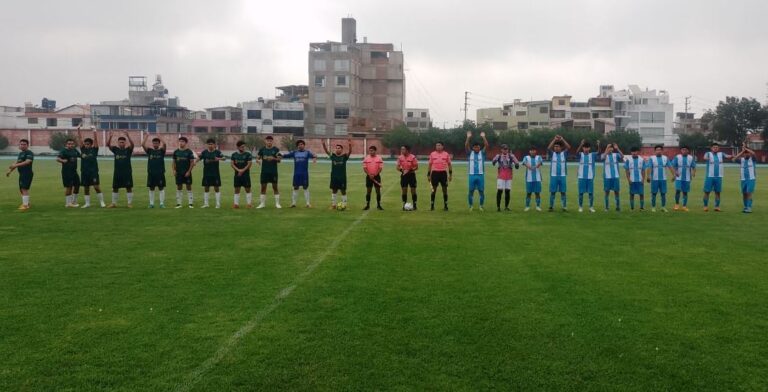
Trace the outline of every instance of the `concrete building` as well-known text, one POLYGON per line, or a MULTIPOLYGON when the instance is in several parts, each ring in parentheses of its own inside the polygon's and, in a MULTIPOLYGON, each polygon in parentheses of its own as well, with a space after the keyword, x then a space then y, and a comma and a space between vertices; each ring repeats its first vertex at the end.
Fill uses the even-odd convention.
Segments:
POLYGON ((0 129, 16 129, 21 122, 25 112, 23 107, 4 106, 0 106, 0 129))
POLYGON ((662 144, 672 146, 677 144, 678 138, 674 131, 673 121, 674 109, 668 93, 663 90, 642 90, 636 85, 630 85, 628 89, 617 91, 610 85, 600 86, 600 98, 612 98, 613 116, 616 129, 637 130, 643 140, 644 145, 662 144))
POLYGON ((677 135, 709 132, 709 124, 704 123, 701 118, 696 118, 694 113, 677 112, 676 117, 676 121, 674 125, 674 131, 677 135))
POLYGON ((202 112, 193 112, 191 125, 194 133, 238 133, 242 132, 242 111, 241 107, 224 106, 226 107, 209 108, 202 112))
POLYGON ((428 109, 411 108, 405 110, 405 123, 408 128, 413 131, 424 131, 429 130, 432 126, 432 121, 428 109))
POLYGON ((513 121, 513 117, 508 109, 502 108, 481 108, 476 110, 476 124, 482 124, 489 123, 495 131, 502 131, 516 128, 517 124, 513 121))
POLYGON ((243 132, 248 133, 256 133, 269 134, 276 133, 291 134, 295 136, 301 136, 305 135, 305 105, 301 102, 288 102, 277 100, 265 100, 261 98, 256 101, 244 102, 241 105, 244 116, 243 125, 243 132))
POLYGON ((405 78, 403 66, 403 53, 394 49, 394 45, 390 43, 370 43, 364 38, 362 43, 358 42, 356 36, 356 20, 351 18, 343 18, 342 23, 342 42, 311 43, 308 56, 309 92, 309 103, 306 122, 308 134, 322 136, 342 136, 351 133, 364 133, 389 130, 402 123, 405 106, 405 78))
POLYGON ((16 128, 27 129, 53 129, 70 130, 75 129, 79 126, 86 128, 90 127, 92 123, 90 116, 91 107, 88 105, 71 105, 57 110, 49 108, 34 107, 29 103, 27 103, 22 116, 17 117, 16 128))
POLYGON ((192 116, 188 109, 179 105, 179 98, 168 96, 168 90, 163 86, 161 76, 157 75, 155 83, 150 91, 146 83, 146 77, 134 76, 129 77, 129 98, 121 101, 104 101, 99 104, 90 106, 91 121, 100 129, 109 130, 142 130, 151 133, 186 133, 192 131, 192 116))

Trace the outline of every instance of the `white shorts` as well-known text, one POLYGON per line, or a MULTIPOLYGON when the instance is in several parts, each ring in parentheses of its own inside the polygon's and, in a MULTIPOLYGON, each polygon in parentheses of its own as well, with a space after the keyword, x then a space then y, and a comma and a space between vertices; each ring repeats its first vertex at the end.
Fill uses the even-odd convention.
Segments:
POLYGON ((497 179, 497 189, 500 190, 511 190, 512 180, 507 180, 497 179))

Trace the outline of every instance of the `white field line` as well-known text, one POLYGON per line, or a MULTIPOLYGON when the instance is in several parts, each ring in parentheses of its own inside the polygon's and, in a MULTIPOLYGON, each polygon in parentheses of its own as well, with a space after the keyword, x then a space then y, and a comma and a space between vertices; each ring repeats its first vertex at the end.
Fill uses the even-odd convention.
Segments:
MULTIPOLYGON (((215 366, 238 345, 241 340, 253 330, 291 294, 297 286, 303 282, 310 275, 333 253, 341 242, 346 238, 348 234, 368 216, 370 211, 365 211, 337 237, 333 240, 326 250, 319 255, 306 269, 297 276, 292 283, 279 291, 274 298, 273 301, 258 311, 252 318, 225 341, 213 355, 188 374, 182 382, 176 386, 175 391, 189 391, 202 379, 203 375, 215 366)), ((398 187, 392 184, 386 191, 396 188, 398 187)))

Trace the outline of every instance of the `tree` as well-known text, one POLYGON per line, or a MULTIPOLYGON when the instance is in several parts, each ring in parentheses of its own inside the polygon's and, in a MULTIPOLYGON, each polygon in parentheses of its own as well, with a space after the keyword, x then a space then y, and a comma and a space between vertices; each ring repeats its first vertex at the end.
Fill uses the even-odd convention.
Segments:
POLYGON ((9 141, 7 137, 3 135, 0 135, 0 150, 2 150, 8 147, 9 143, 9 141))
POLYGON ((705 148, 711 145, 712 139, 711 135, 699 132, 688 134, 681 134, 679 137, 679 146, 687 146, 692 149, 695 149, 701 147, 705 148))
POLYGON ((49 140, 49 146, 52 150, 57 151, 63 150, 66 144, 66 140, 71 137, 65 133, 61 132, 53 132, 49 140))
POLYGON ((227 135, 223 133, 210 133, 208 134, 204 134, 198 135, 199 141, 200 139, 201 144, 206 144, 208 139, 212 139, 215 141, 216 145, 223 145, 227 140, 227 135))
POLYGON ((283 137, 280 144, 283 149, 288 151, 292 151, 296 148, 295 144, 297 139, 295 138, 293 134, 289 135, 283 137))
POLYGON ((382 138, 382 144, 390 150, 390 154, 395 154, 401 145, 407 145, 412 148, 416 147, 419 141, 419 135, 415 133, 402 124, 384 135, 382 138))
POLYGON ((252 134, 247 134, 242 139, 245 143, 247 148, 251 151, 254 151, 259 149, 265 145, 264 139, 260 136, 252 134))
POLYGON ((642 138, 639 133, 635 130, 615 130, 605 135, 605 143, 617 143, 623 151, 628 151, 633 147, 638 147, 638 148, 642 146, 642 138))
POLYGON ((727 142, 730 145, 737 145, 744 141, 748 134, 764 131, 765 122, 768 118, 768 109, 764 108, 755 98, 750 98, 726 97, 725 101, 720 101, 714 113, 713 132, 717 139, 727 142))

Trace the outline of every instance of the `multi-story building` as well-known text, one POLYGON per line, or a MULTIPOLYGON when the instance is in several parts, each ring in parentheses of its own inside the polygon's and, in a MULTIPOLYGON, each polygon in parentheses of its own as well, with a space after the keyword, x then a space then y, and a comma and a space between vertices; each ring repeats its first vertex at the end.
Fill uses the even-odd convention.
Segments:
POLYGON ((362 43, 357 42, 356 33, 356 21, 352 18, 343 18, 342 23, 342 42, 333 42, 311 43, 308 58, 309 80, 309 105, 306 122, 308 135, 346 135, 351 132, 368 132, 389 130, 402 123, 405 106, 405 76, 403 66, 403 52, 394 49, 394 45, 390 43, 368 43, 366 38, 362 43))
POLYGON ((413 131, 424 131, 428 130, 432 128, 432 121, 428 109, 411 108, 405 110, 405 123, 408 128, 413 131))
POLYGON ((701 118, 696 118, 694 113, 678 112, 676 115, 676 121, 674 125, 674 131, 677 135, 699 133, 705 133, 709 131, 709 124, 704 123, 701 118))
POLYGON ((31 129, 57 129, 68 130, 75 129, 79 126, 86 128, 91 126, 91 120, 90 115, 91 107, 88 105, 71 105, 61 109, 34 107, 28 103, 25 108, 22 116, 17 117, 17 121, 16 128, 31 129))
POLYGON ((21 124, 25 111, 23 107, 4 106, 0 106, 0 129, 13 129, 18 128, 18 125, 21 124))
POLYGON ((193 112, 192 128, 195 133, 240 133, 242 130, 242 109, 238 107, 226 106, 225 107, 209 108, 202 112, 193 112))
POLYGON ((242 112, 244 116, 243 125, 243 131, 247 133, 280 133, 291 134, 297 136, 303 136, 305 133, 305 105, 301 102, 297 102, 274 100, 265 100, 261 97, 257 101, 245 102, 242 103, 242 112))
POLYGON ((502 131, 516 128, 517 124, 513 121, 513 117, 511 114, 509 109, 505 108, 481 108, 476 110, 476 120, 477 124, 483 124, 487 123, 491 125, 494 130, 502 131))
POLYGON ((152 133, 183 133, 192 131, 192 118, 189 110, 179 105, 179 98, 168 96, 168 91, 163 85, 159 74, 151 90, 147 86, 145 77, 129 76, 129 99, 118 101, 104 101, 96 105, 90 105, 91 120, 99 129, 110 130, 114 129, 125 130, 142 130, 152 133))
POLYGON ((668 93, 663 90, 642 90, 636 85, 631 85, 625 90, 615 91, 611 85, 600 86, 600 98, 611 98, 613 107, 613 116, 616 129, 636 130, 642 138, 644 145, 662 144, 667 145, 676 145, 678 140, 673 128, 673 117, 674 109, 668 93))

